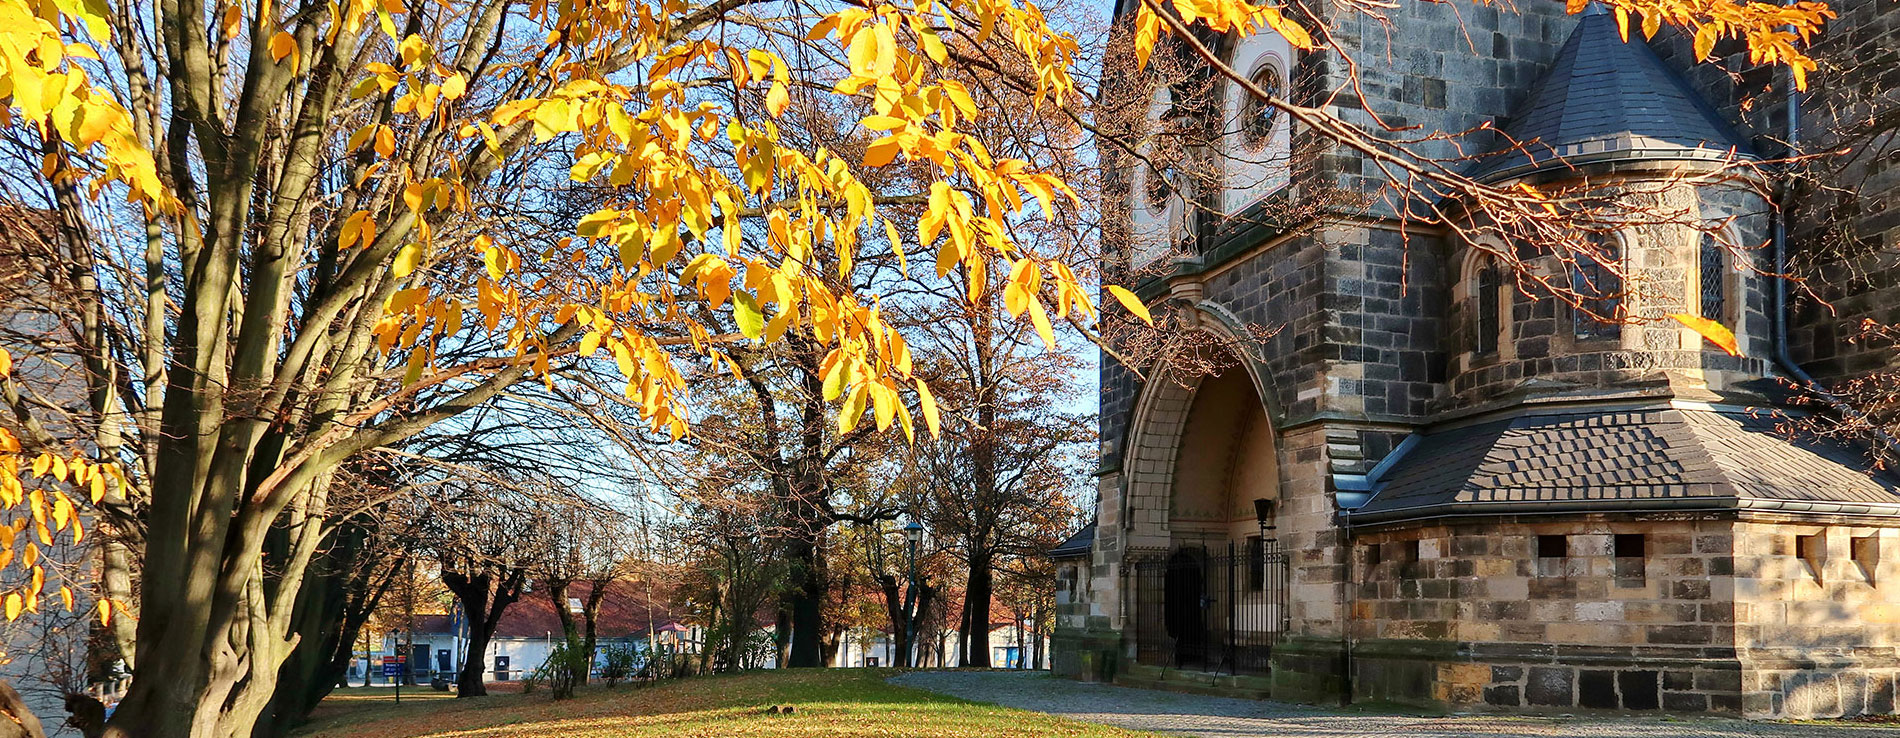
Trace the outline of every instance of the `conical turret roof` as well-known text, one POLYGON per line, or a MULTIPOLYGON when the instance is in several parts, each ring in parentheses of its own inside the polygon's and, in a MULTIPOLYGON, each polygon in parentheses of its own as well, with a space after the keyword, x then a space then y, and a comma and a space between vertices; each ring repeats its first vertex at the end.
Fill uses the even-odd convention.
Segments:
POLYGON ((1680 74, 1669 68, 1642 38, 1623 39, 1613 16, 1594 4, 1579 17, 1579 23, 1542 79, 1502 130, 1528 151, 1509 151, 1508 145, 1479 164, 1472 173, 1480 178, 1497 179, 1606 159, 1648 160, 1719 159, 1732 152, 1752 156, 1738 135, 1680 74))

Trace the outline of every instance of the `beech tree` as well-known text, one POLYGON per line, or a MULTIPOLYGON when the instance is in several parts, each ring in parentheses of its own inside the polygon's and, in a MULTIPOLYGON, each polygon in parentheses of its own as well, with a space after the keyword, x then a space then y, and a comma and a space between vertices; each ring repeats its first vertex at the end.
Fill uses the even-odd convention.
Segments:
MULTIPOLYGON (((524 382, 554 383, 553 363, 565 357, 610 356, 647 426, 677 438, 689 429, 682 361, 725 365, 732 345, 810 342, 843 434, 861 425, 937 433, 939 412, 879 287, 838 278, 872 242, 918 256, 917 272, 985 274, 1007 262, 1007 281, 970 280, 968 301, 1005 288, 1050 349, 1055 324, 1089 325, 1097 304, 1072 265, 1017 240, 1012 226, 1036 210, 1057 214, 1078 199, 1064 179, 990 144, 964 72, 1008 62, 1034 72, 1010 78, 1044 115, 1081 117, 1082 94, 1071 68, 1077 46, 1034 5, 984 0, 812 4, 742 0, 570 3, 501 0, 274 2, 0 0, 0 73, 11 197, 57 222, 46 253, 66 270, 84 404, 61 434, 0 351, 0 390, 19 422, 0 434, 0 503, 15 517, 0 543, 26 582, 3 596, 9 619, 48 606, 40 546, 85 533, 81 506, 117 533, 97 602, 134 674, 105 732, 110 736, 223 737, 250 734, 298 637, 291 622, 305 574, 329 530, 334 474, 349 458, 398 443, 524 382), (825 106, 857 119, 863 154, 847 157, 826 142, 787 143, 775 121, 793 106, 825 106), (917 176, 916 210, 894 210, 864 179, 891 166, 917 176), (551 194, 573 181, 604 188, 597 205, 581 207, 551 194), (738 332, 714 331, 709 315, 729 315, 738 332)), ((1759 61, 1810 65, 1797 48, 1826 18, 1825 6, 1729 0, 1608 0, 1617 14, 1648 33, 1667 23, 1711 46, 1719 38, 1745 39, 1759 61)), ((1557 235, 1585 196, 1493 189, 1406 155, 1406 144, 1252 87, 1304 127, 1372 155, 1397 178, 1437 183, 1515 228, 1557 235)), ((1239 0, 1143 0, 1135 46, 1143 58, 1162 36, 1194 49, 1197 28, 1222 33, 1280 32, 1302 48, 1325 44, 1324 24, 1376 13, 1385 3, 1343 2, 1343 17, 1239 0)), ((1147 315, 1129 291, 1108 288, 1132 315, 1147 315)))

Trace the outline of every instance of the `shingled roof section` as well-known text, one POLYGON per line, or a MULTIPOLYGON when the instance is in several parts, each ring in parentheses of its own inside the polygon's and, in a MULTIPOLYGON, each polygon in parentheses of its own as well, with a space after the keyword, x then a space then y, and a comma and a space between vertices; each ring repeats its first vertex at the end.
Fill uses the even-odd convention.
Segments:
POLYGON ((1720 159, 1732 153, 1752 156, 1738 135, 1680 74, 1669 68, 1640 36, 1624 41, 1614 19, 1595 3, 1583 15, 1554 62, 1513 116, 1501 126, 1508 142, 1473 168, 1472 175, 1481 178, 1515 177, 1542 170, 1564 168, 1600 158, 1677 159, 1720 159), (1522 143, 1523 151, 1510 149, 1508 141, 1522 143))
POLYGON ((1512 418, 1428 433, 1376 482, 1377 494, 1351 515, 1355 524, 1483 512, 1529 514, 1596 509, 1719 509, 1793 503, 1817 511, 1881 508, 1900 514, 1900 480, 1889 474, 1869 474, 1866 457, 1856 449, 1813 438, 1789 436, 1769 411, 1666 407, 1523 414, 1512 418))
POLYGON ((1095 523, 1091 522, 1065 540, 1048 551, 1049 558, 1056 559, 1073 558, 1085 556, 1090 552, 1095 537, 1096 527, 1095 523))

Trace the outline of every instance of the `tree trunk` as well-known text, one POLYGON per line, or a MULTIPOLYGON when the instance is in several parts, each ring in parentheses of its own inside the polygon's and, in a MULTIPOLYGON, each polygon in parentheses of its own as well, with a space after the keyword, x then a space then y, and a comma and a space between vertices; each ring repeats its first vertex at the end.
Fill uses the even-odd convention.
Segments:
POLYGON ((492 636, 492 629, 479 629, 471 622, 470 636, 465 648, 463 662, 457 678, 457 699, 487 696, 484 674, 486 667, 486 652, 492 636))
POLYGON ((445 569, 441 575, 442 582, 458 598, 467 621, 470 635, 457 681, 458 698, 487 696, 483 675, 487 648, 503 614, 519 598, 525 577, 523 570, 515 569, 500 576, 500 584, 496 583, 496 574, 489 572, 467 574, 445 569))
POLYGON ((792 635, 791 614, 789 608, 785 606, 790 601, 784 601, 776 613, 774 639, 777 651, 775 662, 775 667, 781 669, 790 668, 790 650, 792 635))
POLYGON ((989 640, 990 607, 993 589, 993 574, 988 558, 973 557, 969 564, 969 577, 965 592, 962 639, 964 652, 962 662, 964 666, 987 668, 991 666, 989 640))
POLYGON ((0 680, 0 738, 46 738, 39 720, 27 706, 21 695, 6 680, 0 680))
POLYGON ((1016 664, 1014 668, 1020 669, 1025 667, 1027 654, 1026 643, 1024 636, 1024 619, 1018 611, 1014 619, 1014 623, 1016 639, 1016 664))
POLYGON ((925 582, 919 581, 916 586, 899 596, 898 578, 893 575, 885 574, 878 577, 892 629, 896 656, 893 666, 921 666, 921 649, 916 648, 922 634, 918 623, 922 613, 927 612, 935 598, 935 589, 925 582))
POLYGON ((563 629, 564 639, 570 643, 579 643, 580 628, 568 603, 569 582, 564 579, 546 578, 544 580, 549 598, 563 629))
POLYGON ((336 685, 338 676, 346 666, 357 630, 345 622, 346 581, 334 571, 313 572, 314 581, 307 582, 293 617, 299 643, 279 671, 277 688, 253 732, 255 738, 269 738, 287 735, 336 685))
POLYGON ((598 622, 599 608, 610 580, 593 580, 588 596, 583 605, 584 634, 583 639, 583 649, 587 656, 588 672, 581 675, 580 684, 586 684, 590 676, 598 644, 598 622))
POLYGON ((809 537, 801 536, 793 541, 791 558, 794 568, 795 583, 786 597, 786 607, 790 612, 792 631, 788 664, 795 668, 825 666, 819 641, 822 635, 822 608, 825 588, 818 542, 809 537))

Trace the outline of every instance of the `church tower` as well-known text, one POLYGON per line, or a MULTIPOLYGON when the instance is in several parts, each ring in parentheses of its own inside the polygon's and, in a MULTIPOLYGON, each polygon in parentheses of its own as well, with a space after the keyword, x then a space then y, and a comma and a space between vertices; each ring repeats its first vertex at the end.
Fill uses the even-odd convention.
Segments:
POLYGON ((1318 702, 1379 700, 1464 710, 1657 710, 1795 717, 1894 712, 1900 626, 1881 616, 1900 602, 1900 479, 1872 470, 1868 450, 1789 432, 1788 386, 1802 374, 1790 353, 1828 354, 1809 322, 1788 318, 1776 273, 1787 248, 1772 169, 1734 166, 1783 154, 1767 130, 1784 106, 1742 109, 1735 90, 1683 64, 1682 39, 1623 40, 1613 18, 1596 8, 1572 17, 1550 2, 1516 9, 1410 3, 1391 9, 1392 29, 1357 20, 1327 24, 1355 58, 1298 53, 1271 32, 1245 40, 1205 39, 1254 84, 1358 122, 1398 130, 1491 131, 1493 154, 1470 159, 1464 174, 1492 185, 1575 189, 1682 218, 1672 222, 1591 224, 1583 253, 1480 236, 1488 229, 1420 226, 1368 157, 1321 142, 1235 89, 1189 72, 1166 74, 1145 100, 1154 152, 1116 158, 1107 188, 1110 262, 1165 319, 1199 372, 1102 362, 1102 454, 1096 522, 1052 553, 1060 566, 1055 667, 1069 676, 1318 702), (1668 315, 1696 315, 1734 332, 1739 355, 1730 355, 1668 315), (1576 300, 1535 297, 1534 277, 1568 285, 1576 300))

